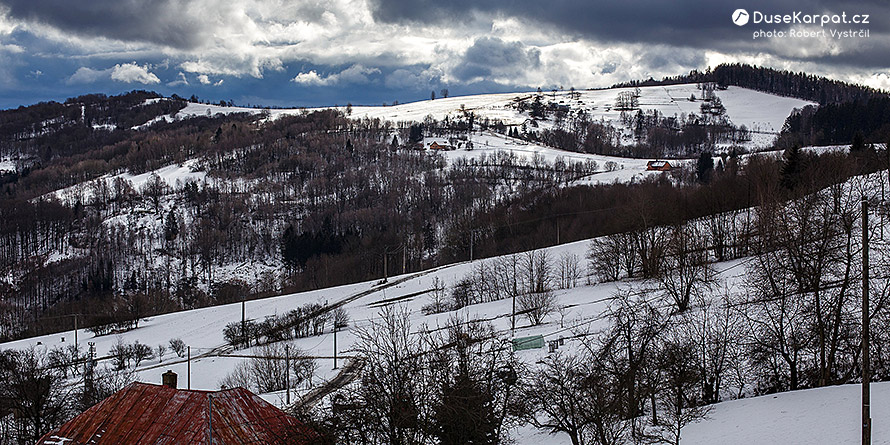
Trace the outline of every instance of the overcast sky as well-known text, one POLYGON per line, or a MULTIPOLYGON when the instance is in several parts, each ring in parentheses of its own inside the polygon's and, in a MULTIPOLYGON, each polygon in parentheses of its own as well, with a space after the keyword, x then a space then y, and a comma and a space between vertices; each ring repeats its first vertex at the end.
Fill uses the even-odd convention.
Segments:
POLYGON ((740 0, 735 2, 675 0, 295 0, 0 0, 0 109, 94 92, 113 94, 139 89, 254 105, 295 106, 390 103, 425 99, 447 87, 452 95, 560 87, 593 88, 630 80, 681 74, 725 62, 741 62, 813 73, 890 90, 890 1, 740 0), (772 14, 870 14, 868 25, 749 24, 737 27, 730 18, 737 8, 772 14), (813 31, 826 30, 826 37, 752 39, 754 29, 787 31, 791 28, 813 31), (837 40, 828 31, 868 28, 870 36, 837 40))

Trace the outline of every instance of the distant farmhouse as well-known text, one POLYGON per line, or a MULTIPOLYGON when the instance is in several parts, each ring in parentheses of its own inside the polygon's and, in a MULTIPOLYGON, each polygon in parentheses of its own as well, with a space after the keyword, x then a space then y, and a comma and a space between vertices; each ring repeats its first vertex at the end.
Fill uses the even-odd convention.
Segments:
POLYGON ((432 150, 450 150, 450 147, 444 143, 445 142, 441 143, 438 141, 433 141, 429 146, 428 148, 432 150))
POLYGON ((468 141, 466 137, 458 137, 444 138, 438 137, 440 138, 425 138, 423 142, 423 148, 431 150, 448 151, 459 149, 472 149, 473 145, 471 141, 468 141))
POLYGON ((647 171, 671 171, 673 167, 668 161, 662 161, 655 160, 647 162, 647 171))

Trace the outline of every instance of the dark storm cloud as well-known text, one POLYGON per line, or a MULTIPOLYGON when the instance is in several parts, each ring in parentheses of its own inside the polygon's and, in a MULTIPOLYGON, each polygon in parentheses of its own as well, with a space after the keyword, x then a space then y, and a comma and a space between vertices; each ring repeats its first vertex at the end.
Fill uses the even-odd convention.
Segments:
POLYGON ((881 45, 865 45, 847 50, 843 58, 833 61, 831 57, 814 56, 802 59, 831 63, 840 63, 867 66, 886 66, 889 62, 886 53, 887 34, 890 29, 890 2, 882 1, 774 0, 741 0, 733 2, 704 1, 630 0, 625 1, 555 0, 548 1, 532 0, 454 0, 446 2, 435 0, 375 0, 374 15, 377 20, 388 22, 436 22, 442 24, 453 23, 471 19, 480 13, 522 17, 561 32, 606 42, 625 43, 648 43, 726 51, 771 52, 767 41, 754 41, 751 34, 755 28, 784 29, 789 25, 751 24, 741 27, 733 25, 730 16, 735 9, 744 8, 751 12, 757 10, 767 14, 788 14, 798 10, 808 14, 836 13, 859 14, 870 14, 871 39, 882 41, 881 45))
POLYGON ((483 37, 475 40, 474 44, 468 48, 455 70, 454 74, 458 79, 465 80, 488 77, 495 75, 508 75, 522 72, 530 68, 540 67, 540 51, 535 48, 528 48, 520 42, 507 42, 495 37, 483 37))
POLYGON ((3 0, 0 3, 0 13, 5 9, 9 17, 24 21, 45 24, 60 30, 85 37, 102 37, 131 42, 140 42, 157 44, 178 48, 191 48, 199 44, 202 40, 200 21, 183 13, 186 6, 185 2, 169 0, 3 0))

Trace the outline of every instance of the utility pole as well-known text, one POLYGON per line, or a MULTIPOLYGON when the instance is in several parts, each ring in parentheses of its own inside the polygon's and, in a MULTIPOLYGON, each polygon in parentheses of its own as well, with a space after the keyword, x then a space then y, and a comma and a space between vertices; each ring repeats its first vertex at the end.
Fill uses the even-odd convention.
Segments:
POLYGON ((402 259, 402 273, 405 274, 407 273, 407 245, 403 243, 402 248, 402 254, 403 252, 402 259))
POLYGON ((74 314, 74 334, 75 346, 75 350, 78 350, 78 314, 74 314))
POLYGON ((190 390, 191 388, 190 382, 191 378, 191 361, 190 346, 187 346, 187 389, 190 390))
POLYGON ((333 369, 337 369, 337 329, 336 322, 334 323, 333 334, 333 369))
POLYGON ((289 349, 289 345, 285 345, 285 362, 286 366, 285 370, 286 384, 286 404, 290 406, 290 362, 289 349))
POLYGON ((209 434, 209 441, 210 445, 214 444, 213 443, 212 428, 212 411, 213 407, 212 405, 213 395, 211 394, 212 395, 208 395, 209 407, 208 426, 209 426, 208 430, 209 434))
POLYGON ((384 249, 383 259, 384 269, 384 274, 383 283, 387 282, 388 276, 388 248, 387 250, 385 246, 384 249))
POLYGON ((870 363, 869 344, 870 340, 869 323, 869 270, 868 201, 863 197, 862 202, 862 280, 862 393, 862 445, 871 445, 870 395, 870 363))
POLYGON ((469 259, 471 261, 473 261, 473 253, 474 235, 475 232, 472 228, 470 231, 470 245, 469 254, 470 252, 469 259))
POLYGON ((249 347, 249 342, 247 342, 246 329, 246 297, 243 297, 242 302, 242 309, 241 332, 241 338, 243 342, 245 342, 247 347, 249 347))
POLYGON ((516 314, 516 293, 514 290, 512 298, 512 305, 511 326, 511 333, 515 338, 515 328, 516 322, 515 324, 516 318, 515 320, 516 314))
POLYGON ((515 254, 511 256, 512 274, 513 279, 512 288, 512 305, 511 328, 511 333, 515 338, 515 330, 516 302, 516 296, 518 292, 517 279, 517 262, 518 260, 515 254))

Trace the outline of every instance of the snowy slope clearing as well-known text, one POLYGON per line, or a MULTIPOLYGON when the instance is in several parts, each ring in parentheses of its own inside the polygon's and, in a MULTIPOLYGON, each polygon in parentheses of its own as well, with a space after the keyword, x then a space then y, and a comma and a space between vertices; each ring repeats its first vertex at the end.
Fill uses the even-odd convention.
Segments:
MULTIPOLYGON (((740 445, 763 444, 800 445, 825 444, 846 444, 859 443, 861 436, 860 418, 861 414, 861 385, 843 385, 823 388, 795 391, 729 401, 713 404, 706 419, 685 427, 682 432, 681 443, 685 445, 740 445)), ((871 414, 873 423, 872 444, 890 444, 890 381, 871 384, 871 414)), ((571 445, 568 435, 551 435, 526 426, 518 432, 517 445, 534 445, 544 443, 554 445, 571 445)))
MULTIPOLYGON (((566 163, 594 161, 597 166, 596 173, 574 182, 578 185, 589 185, 619 183, 625 183, 642 180, 645 176, 662 174, 660 171, 647 171, 647 163, 652 159, 642 159, 572 152, 558 149, 510 137, 495 132, 486 131, 470 133, 468 139, 473 145, 473 149, 444 150, 440 151, 449 163, 462 158, 479 159, 483 156, 494 157, 500 152, 508 152, 516 156, 516 158, 531 163, 535 157, 551 164, 561 157, 566 163)), ((696 161, 692 160, 667 159, 675 169, 696 161)), ((425 138, 423 143, 426 148, 433 142, 441 142, 444 138, 425 138)))
POLYGON ((188 181, 202 182, 206 177, 206 173, 196 170, 197 160, 190 160, 183 163, 166 166, 156 170, 134 175, 128 172, 113 175, 107 174, 95 179, 49 193, 48 195, 54 195, 60 202, 73 203, 80 199, 84 202, 89 202, 97 189, 103 187, 107 190, 112 189, 115 181, 120 179, 126 181, 134 191, 140 191, 153 175, 158 175, 167 187, 173 188, 188 181))
MULTIPOLYGON (((355 118, 373 118, 394 122, 423 121, 428 115, 440 121, 446 117, 457 118, 468 112, 473 112, 480 118, 500 120, 509 125, 521 125, 530 119, 526 113, 520 113, 513 105, 515 99, 528 99, 535 96, 536 92, 516 92, 452 97, 387 106, 353 106, 350 117, 355 118)), ((752 133, 752 140, 744 145, 751 149, 768 146, 779 132, 791 110, 815 103, 798 99, 778 96, 748 89, 732 86, 714 93, 721 99, 731 122, 737 126, 745 125, 752 133)), ((635 88, 613 88, 597 90, 578 90, 573 98, 569 91, 543 92, 543 103, 552 102, 568 106, 572 112, 585 111, 591 121, 603 121, 617 128, 625 128, 621 123, 621 111, 614 109, 616 97, 622 92, 632 92, 635 88)), ((695 84, 639 87, 639 108, 644 112, 656 109, 666 117, 700 112, 701 100, 689 101, 690 96, 700 96, 701 92, 695 84)), ((210 116, 218 114, 245 113, 258 114, 268 112, 271 119, 323 109, 319 108, 285 109, 262 109, 190 103, 173 117, 166 115, 142 125, 147 126, 161 120, 170 121, 198 116, 210 116)), ((539 121, 542 128, 554 125, 551 120, 539 121)), ((623 143, 632 143, 631 138, 624 138, 623 143)), ((337 108, 346 112, 346 106, 337 108)))

